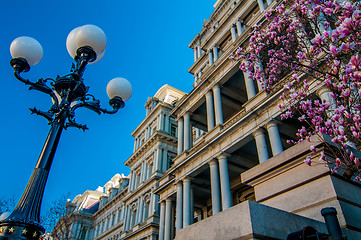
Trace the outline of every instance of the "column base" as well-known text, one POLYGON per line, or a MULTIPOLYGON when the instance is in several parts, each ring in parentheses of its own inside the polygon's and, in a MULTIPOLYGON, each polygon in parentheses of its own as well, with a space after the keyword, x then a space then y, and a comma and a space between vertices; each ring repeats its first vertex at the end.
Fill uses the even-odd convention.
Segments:
POLYGON ((4 219, 6 220, 0 221, 0 240, 18 240, 20 239, 25 240, 38 240, 41 235, 45 233, 45 230, 39 223, 26 221, 8 219, 4 219))

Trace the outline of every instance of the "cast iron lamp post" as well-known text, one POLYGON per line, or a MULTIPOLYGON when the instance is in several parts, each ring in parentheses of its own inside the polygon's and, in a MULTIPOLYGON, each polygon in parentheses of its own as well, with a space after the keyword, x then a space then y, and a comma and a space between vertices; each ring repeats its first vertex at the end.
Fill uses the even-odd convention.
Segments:
POLYGON ((86 65, 89 63, 95 62, 103 56, 106 44, 106 38, 104 32, 99 28, 93 25, 85 25, 70 32, 67 39, 67 48, 69 53, 74 59, 77 64, 72 64, 70 74, 63 76, 58 76, 54 79, 40 79, 36 82, 32 82, 22 77, 20 73, 30 71, 30 65, 34 65, 41 60, 43 53, 41 45, 34 39, 29 37, 20 37, 14 40, 10 47, 10 51, 13 58, 10 63, 14 70, 15 77, 26 85, 30 85, 29 89, 33 89, 47 94, 52 98, 53 104, 48 111, 42 111, 35 108, 30 109, 32 113, 39 115, 47 119, 51 128, 34 170, 31 176, 27 186, 19 202, 11 214, 5 219, 0 222, 0 240, 31 239, 38 239, 45 231, 39 222, 40 208, 44 190, 48 175, 59 140, 62 130, 72 126, 83 130, 87 129, 86 125, 78 124, 75 120, 75 109, 82 107, 88 108, 99 114, 103 113, 114 114, 120 109, 124 107, 124 101, 128 100, 132 92, 132 88, 129 82, 122 78, 116 78, 110 81, 107 86, 107 92, 110 98, 109 104, 113 108, 109 110, 100 107, 100 102, 95 97, 88 93, 88 88, 84 82, 83 75, 86 65))

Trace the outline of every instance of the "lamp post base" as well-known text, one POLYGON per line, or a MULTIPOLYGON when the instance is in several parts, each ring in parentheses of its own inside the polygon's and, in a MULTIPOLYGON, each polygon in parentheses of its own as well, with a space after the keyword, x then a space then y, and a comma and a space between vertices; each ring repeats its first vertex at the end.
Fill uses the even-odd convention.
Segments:
POLYGON ((38 240, 41 235, 45 233, 45 229, 39 224, 34 222, 30 222, 20 221, 9 219, 5 219, 7 220, 0 221, 0 240, 38 240))

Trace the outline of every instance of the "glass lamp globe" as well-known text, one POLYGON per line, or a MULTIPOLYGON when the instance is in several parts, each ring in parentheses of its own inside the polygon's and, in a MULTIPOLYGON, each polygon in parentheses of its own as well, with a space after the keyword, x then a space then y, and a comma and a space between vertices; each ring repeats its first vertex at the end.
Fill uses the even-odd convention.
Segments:
POLYGON ((77 51, 78 47, 75 40, 76 35, 81 27, 78 27, 74 29, 68 34, 66 41, 66 44, 67 50, 70 56, 74 59, 77 51))
POLYGON ((123 78, 117 77, 119 78, 115 78, 110 81, 109 82, 106 89, 108 94, 109 98, 119 97, 122 98, 123 101, 126 101, 131 97, 132 93, 132 87, 129 81, 123 78))
POLYGON ((106 45, 107 41, 106 36, 102 29, 94 25, 85 25, 81 27, 80 27, 76 33, 75 38, 75 42, 78 47, 86 46, 90 46, 96 53, 98 55, 104 52, 106 45))
POLYGON ((33 38, 25 36, 24 36, 16 38, 11 44, 10 47, 10 52, 12 57, 15 58, 22 58, 26 59, 27 63, 30 65, 34 65, 38 63, 42 59, 43 55, 43 51, 42 47, 38 41, 33 38))

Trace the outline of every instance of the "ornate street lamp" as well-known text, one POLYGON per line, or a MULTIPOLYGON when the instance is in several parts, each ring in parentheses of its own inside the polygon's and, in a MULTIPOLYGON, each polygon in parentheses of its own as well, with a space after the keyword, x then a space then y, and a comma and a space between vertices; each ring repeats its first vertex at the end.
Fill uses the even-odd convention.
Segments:
POLYGON ((74 59, 76 64, 73 63, 69 74, 62 76, 58 76, 54 79, 47 78, 32 82, 23 78, 20 73, 30 71, 30 65, 34 65, 41 60, 43 53, 42 47, 35 39, 28 37, 20 37, 15 39, 10 46, 10 51, 13 58, 10 63, 14 70, 14 74, 16 78, 27 85, 30 85, 29 89, 37 90, 47 94, 52 98, 53 104, 48 111, 42 111, 35 108, 30 109, 31 112, 46 118, 51 126, 50 130, 36 165, 25 190, 20 200, 12 213, 5 219, 0 222, 0 240, 25 239, 37 239, 46 231, 39 223, 40 208, 44 190, 48 175, 60 137, 62 130, 72 126, 83 130, 87 129, 86 125, 78 124, 75 120, 75 110, 81 107, 85 107, 99 114, 103 113, 114 114, 120 109, 124 107, 124 102, 130 98, 132 92, 132 88, 130 84, 126 79, 120 78, 116 78, 110 81, 107 86, 107 92, 110 99, 109 103, 112 109, 108 110, 100 107, 100 102, 92 95, 88 93, 88 87, 84 84, 83 74, 87 64, 97 62, 103 56, 106 45, 106 37, 103 31, 99 28, 93 25, 86 25, 72 30, 68 36, 66 45, 69 53, 74 59))

